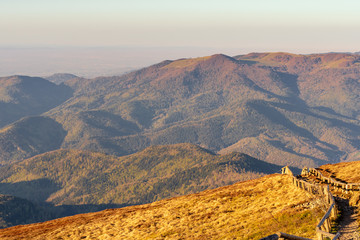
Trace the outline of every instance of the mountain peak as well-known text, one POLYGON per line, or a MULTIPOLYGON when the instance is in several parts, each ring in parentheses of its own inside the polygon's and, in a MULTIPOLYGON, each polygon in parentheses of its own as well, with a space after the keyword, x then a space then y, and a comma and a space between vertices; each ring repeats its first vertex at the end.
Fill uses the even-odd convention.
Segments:
POLYGON ((237 60, 229 56, 222 54, 215 54, 208 57, 207 61, 212 61, 218 63, 224 62, 228 62, 228 61, 237 63, 237 60))
POLYGON ((15 85, 21 83, 29 83, 27 82, 39 83, 52 84, 47 80, 43 78, 37 77, 33 77, 21 75, 15 75, 11 76, 5 77, 0 77, 0 80, 2 87, 15 85))
POLYGON ((164 68, 171 69, 178 68, 176 69, 193 68, 200 65, 221 65, 225 63, 237 63, 237 60, 229 56, 222 54, 215 54, 213 55, 204 57, 192 58, 180 59, 173 61, 168 64, 164 66, 161 66, 164 68))
POLYGON ((209 58, 214 59, 233 59, 233 58, 227 55, 219 53, 220 54, 215 54, 210 56, 209 58))
POLYGON ((51 76, 45 77, 45 79, 54 83, 59 84, 75 78, 78 78, 78 76, 68 73, 56 73, 52 75, 51 76))

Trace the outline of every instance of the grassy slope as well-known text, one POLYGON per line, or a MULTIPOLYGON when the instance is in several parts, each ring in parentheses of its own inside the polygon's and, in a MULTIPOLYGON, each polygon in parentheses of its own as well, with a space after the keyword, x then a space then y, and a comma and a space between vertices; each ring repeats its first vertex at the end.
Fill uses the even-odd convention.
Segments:
POLYGON ((356 161, 352 162, 345 162, 334 164, 329 164, 320 166, 319 168, 325 176, 336 178, 344 182, 351 183, 360 183, 360 161, 356 161))
POLYGON ((214 154, 197 146, 189 144, 180 144, 167 146, 156 146, 148 148, 141 152, 129 156, 117 157, 96 153, 77 150, 59 150, 44 154, 4 167, 0 169, 0 192, 6 194, 20 197, 39 202, 47 201, 56 204, 138 204, 152 202, 160 199, 197 192, 207 189, 227 185, 239 181, 251 179, 270 173, 278 172, 281 167, 260 161, 244 154, 234 153, 222 156, 214 154))
POLYGON ((0 239, 17 239, 21 237, 26 239, 143 239, 258 239, 277 231, 281 231, 306 237, 315 237, 315 227, 324 212, 316 199, 308 193, 293 186, 288 176, 282 175, 270 175, 265 177, 195 194, 164 200, 150 204, 103 211, 95 213, 83 214, 42 223, 16 227, 0 230, 0 239))

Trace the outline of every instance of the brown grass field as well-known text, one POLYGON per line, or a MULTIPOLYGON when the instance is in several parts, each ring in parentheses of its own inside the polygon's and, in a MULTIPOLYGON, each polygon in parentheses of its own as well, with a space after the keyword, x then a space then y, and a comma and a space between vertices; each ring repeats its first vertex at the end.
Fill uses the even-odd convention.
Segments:
POLYGON ((353 162, 345 162, 334 164, 328 164, 320 166, 320 170, 324 175, 325 176, 334 178, 338 179, 347 183, 360 183, 360 161, 355 161, 353 162))
POLYGON ((324 213, 325 208, 314 196, 292 185, 289 175, 272 174, 258 179, 238 183, 228 186, 193 194, 160 201, 148 204, 117 209, 111 209, 94 213, 82 214, 41 223, 13 227, 0 230, 0 239, 257 239, 279 231, 310 238, 315 236, 315 226, 324 213))

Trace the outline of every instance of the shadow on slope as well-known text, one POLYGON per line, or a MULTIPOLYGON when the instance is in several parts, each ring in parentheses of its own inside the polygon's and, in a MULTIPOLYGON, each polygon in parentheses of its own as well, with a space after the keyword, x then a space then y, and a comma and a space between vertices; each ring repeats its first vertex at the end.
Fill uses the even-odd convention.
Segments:
POLYGON ((60 147, 65 137, 66 133, 62 126, 57 122, 52 119, 47 117, 38 116, 36 117, 26 117, 0 130, 0 163, 7 164, 10 162, 21 160, 38 154, 56 149, 60 147))
POLYGON ((38 202, 45 202, 53 192, 54 193, 62 188, 60 185, 51 180, 46 178, 41 178, 43 179, 39 179, 28 181, 23 181, 12 183, 0 183, 0 194, 4 194, 22 198, 27 199, 31 201, 38 202))
POLYGON ((69 87, 63 84, 57 85, 42 78, 22 76, 14 76, 10 77, 6 77, 0 78, 0 128, 12 122, 19 120, 20 118, 32 115, 39 115, 61 104, 73 96, 73 90, 69 87))
MULTIPOLYGON (((327 118, 310 112, 309 110, 298 110, 302 108, 296 108, 291 106, 290 104, 276 103, 259 100, 247 103, 254 109, 263 115, 278 127, 283 130, 288 130, 292 132, 297 136, 304 137, 302 138, 308 139, 316 145, 316 143, 320 143, 322 146, 317 145, 316 148, 322 152, 330 159, 334 159, 335 155, 337 159, 345 153, 340 151, 338 147, 332 144, 323 141, 314 135, 316 133, 304 127, 298 126, 286 116, 277 109, 276 108, 284 109, 289 113, 297 112, 304 115, 304 118, 308 116, 316 118, 319 123, 318 119, 330 122, 330 127, 334 124, 339 124, 340 126, 347 127, 349 130, 356 131, 359 127, 355 125, 345 123, 341 121, 327 118)), ((318 160, 313 157, 309 156, 304 156, 316 160, 318 160)), ((275 144, 274 147, 279 147, 279 144, 275 144)), ((316 124, 312 123, 311 126, 316 126, 316 124)), ((326 123, 320 123, 323 125, 326 123)))
POLYGON ((102 204, 96 205, 92 204, 76 205, 67 205, 55 206, 49 203, 42 203, 34 202, 21 198, 8 195, 4 195, 0 194, 0 229, 18 225, 28 224, 42 222, 58 218, 84 213, 95 212, 107 209, 114 208, 119 208, 124 207, 129 205, 117 204, 102 204))

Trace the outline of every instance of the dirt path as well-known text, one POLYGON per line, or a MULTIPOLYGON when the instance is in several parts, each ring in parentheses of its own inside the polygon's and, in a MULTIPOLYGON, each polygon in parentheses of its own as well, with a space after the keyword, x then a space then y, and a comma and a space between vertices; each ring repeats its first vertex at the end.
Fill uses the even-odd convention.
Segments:
MULTIPOLYGON (((341 216, 339 220, 339 231, 341 234, 339 238, 339 240, 360 240, 359 225, 359 223, 358 219, 360 215, 356 207, 351 207, 349 204, 349 200, 335 196, 338 195, 334 192, 332 192, 334 196, 337 203, 338 207, 341 212, 341 216)), ((318 178, 313 177, 309 177, 311 178, 306 177, 302 179, 311 183, 321 183, 318 178)))
POLYGON ((357 220, 358 216, 358 213, 356 212, 356 208, 349 206, 349 201, 346 199, 344 199, 336 197, 336 201, 341 212, 341 216, 339 220, 339 230, 341 234, 339 239, 342 240, 360 240, 360 236, 358 231, 359 225, 357 220))

